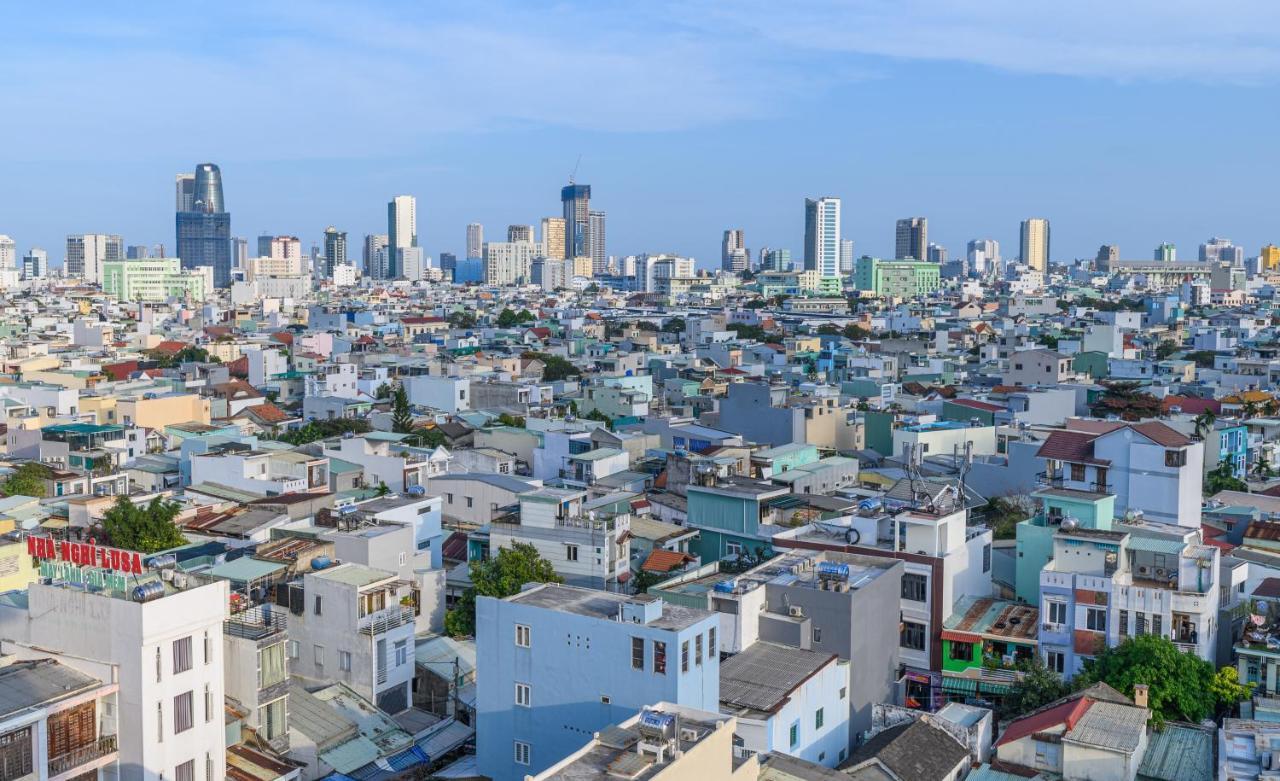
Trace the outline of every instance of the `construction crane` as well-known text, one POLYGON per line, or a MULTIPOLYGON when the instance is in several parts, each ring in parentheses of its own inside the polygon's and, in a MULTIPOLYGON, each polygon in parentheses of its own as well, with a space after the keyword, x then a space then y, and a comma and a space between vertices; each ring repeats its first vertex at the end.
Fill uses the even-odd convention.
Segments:
POLYGON ((574 166, 568 178, 569 185, 573 185, 575 182, 576 173, 581 163, 582 156, 583 155, 579 154, 576 161, 574 166))

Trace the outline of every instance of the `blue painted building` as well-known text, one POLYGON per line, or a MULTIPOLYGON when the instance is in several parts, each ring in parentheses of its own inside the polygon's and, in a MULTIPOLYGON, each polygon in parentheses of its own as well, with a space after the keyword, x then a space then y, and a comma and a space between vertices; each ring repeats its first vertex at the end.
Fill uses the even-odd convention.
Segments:
POLYGON ((687 518, 686 525, 699 531, 699 536, 690 549, 705 562, 745 555, 754 556, 759 548, 770 556, 772 536, 778 529, 761 528, 773 520, 773 511, 768 501, 789 494, 789 487, 745 479, 735 479, 710 485, 688 485, 687 490, 687 518))
POLYGON ((632 596, 554 584, 542 584, 505 599, 482 597, 477 600, 477 756, 480 773, 497 781, 510 781, 538 773, 580 748, 598 730, 631 717, 645 705, 664 701, 712 712, 719 711, 718 614, 708 611, 668 604, 656 597, 632 596))

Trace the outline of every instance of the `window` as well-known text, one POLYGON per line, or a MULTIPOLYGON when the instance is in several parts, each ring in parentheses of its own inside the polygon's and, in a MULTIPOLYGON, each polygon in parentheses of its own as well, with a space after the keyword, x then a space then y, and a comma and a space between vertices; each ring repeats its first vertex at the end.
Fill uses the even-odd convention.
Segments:
POLYGON ((515 644, 519 647, 529 648, 531 645, 531 628, 526 625, 517 624, 515 627, 515 644))
POLYGON ((700 634, 695 636, 695 652, 694 659, 696 665, 701 665, 703 661, 703 638, 700 634))
POLYGON ((17 779, 32 773, 34 769, 34 758, 32 748, 32 727, 28 726, 23 728, 10 731, 0 736, 0 779, 17 779))
POLYGON ((957 661, 964 661, 968 662, 973 660, 973 644, 964 642, 949 641, 949 659, 957 661))
POLYGON ((155 655, 155 670, 156 682, 159 683, 162 679, 162 653, 161 648, 157 645, 155 655))
POLYGON ((986 573, 991 571, 992 561, 992 544, 985 544, 983 548, 982 557, 982 572, 986 573))
POLYGON ((164 735, 163 722, 164 724, 163 713, 163 707, 162 702, 157 702, 156 711, 157 737, 157 742, 163 742, 164 735))
POLYGON ((1093 631, 1106 632, 1106 610, 1101 608, 1086 608, 1086 629, 1093 631))
POLYGON ((211 663, 213 654, 212 647, 212 642, 210 637, 208 631, 205 631, 203 637, 203 660, 206 665, 211 663))
POLYGON ((707 654, 709 660, 714 656, 718 655, 716 636, 716 628, 713 627, 708 630, 708 647, 707 654))
POLYGON ((645 640, 640 637, 631 637, 632 653, 632 669, 644 670, 645 665, 645 640))
POLYGON ((657 674, 666 674, 666 643, 661 641, 653 641, 653 672, 657 674))
POLYGON ((799 734, 800 726, 798 720, 790 726, 789 735, 789 744, 792 749, 796 748, 799 743, 799 734))
POLYGON ((566 560, 569 561, 575 562, 579 560, 579 553, 578 546, 574 545, 566 545, 566 560))
POLYGON ((821 643, 821 629, 817 627, 813 627, 811 633, 812 639, 812 643, 816 644, 821 643))
POLYGON ((1147 633, 1146 617, 1144 612, 1139 611, 1135 611, 1136 620, 1135 627, 1135 635, 1142 635, 1147 633))
POLYGON ((1086 469, 1084 464, 1072 463, 1070 466, 1070 480, 1077 482, 1082 482, 1086 480, 1085 475, 1086 469))
POLYGON ((314 645, 313 649, 314 651, 314 664, 317 666, 323 666, 323 661, 324 647, 319 645, 314 645))
POLYGON ((514 760, 517 764, 526 765, 530 765, 530 748, 529 744, 515 740, 514 745, 514 760))
POLYGON ((531 707, 531 689, 530 685, 523 683, 515 683, 515 705, 523 707, 531 707))
POLYGON ((193 724, 193 693, 189 691, 174 697, 173 730, 175 734, 180 733, 192 728, 193 724))
POLYGON ((296 640, 291 640, 288 644, 288 652, 289 658, 296 659, 300 657, 300 642, 296 640))
POLYGON ((180 764, 175 767, 175 781, 194 781, 194 760, 189 760, 180 764))
POLYGON ((841 687, 839 691, 839 699, 844 700, 847 695, 847 687, 841 687))
POLYGON ((689 671, 689 641, 686 640, 681 643, 681 672, 686 673, 689 671))
POLYGON ((743 546, 739 543, 735 541, 728 541, 726 544, 726 553, 730 556, 741 556, 743 553, 743 546))
POLYGON ((474 504, 474 497, 470 496, 466 496, 466 507, 472 508, 474 504))
POLYGON ((1065 657, 1063 653, 1054 651, 1048 651, 1045 656, 1046 665, 1050 670, 1059 674, 1063 674, 1065 670, 1065 657))
POLYGON ((601 703, 606 705, 611 704, 611 697, 607 695, 601 695, 600 700, 601 703))
POLYGON ((1158 614, 1152 614, 1151 620, 1152 626, 1152 634, 1159 636, 1162 636, 1162 615, 1158 614))
POLYGON ((907 573, 902 576, 901 585, 901 597, 907 600, 919 602, 925 602, 927 599, 927 589, 928 579, 926 575, 915 573, 907 573))
POLYGON ((824 709, 819 707, 815 713, 815 730, 820 730, 824 724, 824 709))
POLYGON ((900 647, 908 649, 922 651, 925 649, 925 628, 923 624, 912 622, 904 622, 902 630, 900 634, 900 647))
POLYGON ((399 552, 398 562, 399 566, 405 566, 407 562, 407 553, 403 551, 399 552))
POLYGON ((404 666, 407 662, 407 640, 395 641, 394 647, 395 655, 395 662, 396 666, 404 666))
POLYGON ((313 611, 315 615, 322 615, 322 597, 319 595, 315 595, 314 600, 314 606, 313 611))
POLYGON ((454 504, 454 495, 451 493, 446 493, 447 503, 450 504, 454 504))
POLYGON ((344 671, 351 671, 351 654, 347 651, 340 650, 338 654, 339 670, 344 671))
POLYGON ((213 697, 211 688, 209 684, 205 684, 204 689, 204 719, 205 723, 212 721, 214 708, 213 705, 213 697))
POLYGON ((280 698, 260 708, 261 717, 260 726, 269 740, 279 737, 286 732, 286 706, 287 698, 280 698))
POLYGON ((1128 636, 1128 610, 1120 610, 1118 614, 1118 630, 1120 638, 1128 636))
POLYGON ((284 681, 287 675, 284 643, 276 643, 261 650, 259 654, 259 683, 258 688, 262 689, 284 681))
POLYGON ((1047 601, 1048 609, 1048 623, 1060 626, 1067 624, 1067 603, 1060 601, 1047 601))
POLYGON ((1171 467, 1181 467, 1186 465, 1187 461, 1187 453, 1185 449, 1175 450, 1165 450, 1165 465, 1171 467))

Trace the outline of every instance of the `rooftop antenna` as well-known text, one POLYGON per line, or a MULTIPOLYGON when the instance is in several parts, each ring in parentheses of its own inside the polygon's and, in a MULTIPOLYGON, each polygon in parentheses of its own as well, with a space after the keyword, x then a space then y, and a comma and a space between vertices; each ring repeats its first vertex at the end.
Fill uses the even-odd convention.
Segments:
POLYGON ((579 167, 582 158, 582 154, 579 154, 576 161, 574 166, 569 176, 568 180, 570 185, 575 184, 576 173, 579 167))

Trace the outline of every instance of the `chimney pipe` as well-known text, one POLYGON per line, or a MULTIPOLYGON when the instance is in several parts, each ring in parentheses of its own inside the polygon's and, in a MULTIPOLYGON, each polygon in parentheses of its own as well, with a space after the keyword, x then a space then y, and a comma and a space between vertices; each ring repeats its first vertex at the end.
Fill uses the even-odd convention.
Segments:
POLYGON ((1137 707, 1144 708, 1148 708, 1149 696, 1149 685, 1145 684, 1134 684, 1134 702, 1137 707))

